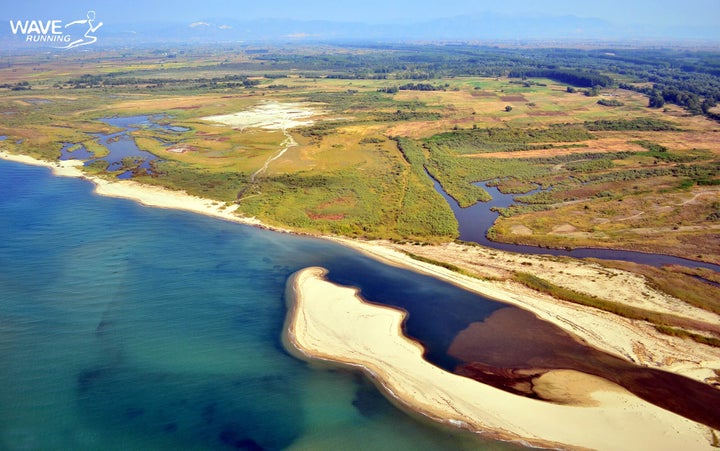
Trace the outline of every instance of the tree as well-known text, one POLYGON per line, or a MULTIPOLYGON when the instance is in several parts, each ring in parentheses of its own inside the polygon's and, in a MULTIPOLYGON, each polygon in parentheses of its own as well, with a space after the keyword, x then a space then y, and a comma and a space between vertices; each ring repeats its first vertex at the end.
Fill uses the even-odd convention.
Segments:
POLYGON ((508 112, 512 111, 512 109, 513 109, 511 105, 507 105, 505 108, 505 111, 508 112))
POLYGON ((593 87, 585 91, 585 95, 591 97, 598 96, 600 92, 600 87, 598 86, 593 86, 593 87))
POLYGON ((651 108, 660 108, 664 106, 665 102, 665 100, 662 95, 655 91, 651 95, 649 99, 648 107, 651 108))

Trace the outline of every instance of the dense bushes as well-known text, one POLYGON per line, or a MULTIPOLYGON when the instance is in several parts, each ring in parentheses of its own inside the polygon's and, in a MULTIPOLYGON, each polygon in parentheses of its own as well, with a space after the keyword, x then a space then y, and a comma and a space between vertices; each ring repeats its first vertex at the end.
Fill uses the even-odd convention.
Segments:
POLYGON ((447 203, 435 190, 425 170, 425 159, 422 148, 415 143, 405 138, 395 138, 399 149, 410 166, 410 170, 400 211, 398 216, 397 225, 398 232, 405 238, 430 236, 451 237, 458 237, 458 226, 452 211, 447 203))
POLYGON ((510 71, 508 76, 512 78, 523 78, 527 77, 546 78, 562 83, 573 85, 579 87, 591 88, 595 86, 608 87, 613 84, 613 79, 605 75, 595 72, 571 69, 542 69, 527 68, 523 69, 515 69, 510 71))
POLYGON ((667 121, 646 117, 639 117, 641 118, 627 119, 601 120, 590 122, 585 122, 585 127, 591 131, 675 131, 679 130, 675 125, 667 121))
POLYGON ((575 125, 564 124, 543 128, 490 128, 466 130, 458 130, 436 135, 428 139, 428 143, 446 147, 457 153, 471 153, 504 151, 527 150, 538 148, 549 148, 551 145, 532 146, 531 143, 575 142, 589 140, 595 138, 584 127, 575 125))
POLYGON ((597 104, 604 106, 615 107, 624 106, 624 103, 615 99, 602 99, 598 100, 597 104))

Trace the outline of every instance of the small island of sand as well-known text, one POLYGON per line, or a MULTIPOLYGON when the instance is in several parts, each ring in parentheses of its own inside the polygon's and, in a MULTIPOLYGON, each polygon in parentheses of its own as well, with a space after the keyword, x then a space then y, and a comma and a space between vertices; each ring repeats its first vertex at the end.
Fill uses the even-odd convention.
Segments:
POLYGON ((622 388, 600 378, 571 371, 556 371, 546 374, 538 383, 554 397, 566 400, 564 405, 520 397, 445 371, 424 360, 422 347, 402 334, 401 326, 405 313, 392 308, 365 303, 355 289, 335 285, 324 279, 325 269, 313 267, 299 271, 289 279, 287 288, 288 312, 284 341, 288 350, 298 357, 310 360, 317 359, 360 368, 377 383, 393 402, 410 411, 420 413, 437 421, 465 428, 489 437, 551 447, 619 450, 624 449, 707 449, 711 447, 712 434, 709 428, 643 401, 622 388))
MULTIPOLYGON (((559 405, 520 397, 441 370, 422 359, 422 347, 400 334, 403 313, 391 308, 366 304, 360 300, 352 289, 335 286, 322 278, 322 269, 302 271, 288 282, 289 311, 285 339, 288 350, 300 358, 325 360, 363 368, 398 406, 442 422, 475 431, 486 436, 550 447, 588 447, 600 449, 635 449, 639 448, 674 449, 681 445, 689 449, 709 449, 716 438, 710 429, 642 401, 623 389, 603 379, 574 371, 553 370, 533 380, 534 390, 545 399, 566 403, 559 405)), ((576 335, 597 348, 645 366, 660 368, 708 383, 714 376, 718 361, 716 349, 675 337, 661 336, 650 327, 609 313, 563 302, 530 290, 518 284, 467 277, 447 269, 411 258, 406 252, 430 252, 463 266, 468 266, 488 276, 530 264, 556 283, 593 283, 583 288, 623 302, 642 300, 660 311, 681 308, 684 315, 710 322, 716 317, 683 304, 678 307, 635 275, 596 268, 594 264, 577 260, 567 262, 503 253, 503 259, 494 258, 500 251, 477 248, 468 249, 456 244, 407 249, 397 244, 325 237, 389 264, 405 267, 524 309, 576 335)), ((48 167, 58 176, 85 178, 93 183, 99 195, 131 199, 148 206, 183 210, 282 232, 289 232, 236 214, 235 206, 129 180, 112 180, 88 174, 81 170, 82 162, 74 160, 49 162, 0 150, 0 159, 48 167)))

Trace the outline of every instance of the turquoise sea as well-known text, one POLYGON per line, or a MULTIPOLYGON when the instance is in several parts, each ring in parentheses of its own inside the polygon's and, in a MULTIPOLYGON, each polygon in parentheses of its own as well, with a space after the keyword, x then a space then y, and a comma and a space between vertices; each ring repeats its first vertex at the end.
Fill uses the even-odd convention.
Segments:
POLYGON ((511 446, 441 427, 402 412, 384 399, 373 385, 356 372, 299 362, 284 351, 280 339, 286 310, 283 296, 286 278, 298 269, 314 265, 328 267, 332 281, 358 286, 368 300, 392 303, 412 311, 407 333, 418 335, 441 364, 448 341, 469 318, 481 320, 501 305, 424 276, 382 264, 332 242, 266 231, 184 212, 143 207, 131 201, 95 196, 89 181, 54 177, 48 169, 0 161, 0 450, 331 449, 507 449, 511 446), (448 313, 448 301, 458 308, 439 321, 438 311, 448 313))

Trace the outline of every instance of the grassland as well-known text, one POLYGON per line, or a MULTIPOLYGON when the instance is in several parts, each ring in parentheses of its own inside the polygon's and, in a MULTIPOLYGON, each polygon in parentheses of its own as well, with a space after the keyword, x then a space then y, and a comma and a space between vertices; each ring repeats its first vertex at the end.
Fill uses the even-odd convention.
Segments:
MULTIPOLYGON (((622 81, 627 90, 610 85, 590 95, 549 79, 509 79, 502 51, 496 63, 481 50, 487 69, 465 62, 466 56, 445 57, 451 50, 419 47, 404 55, 401 50, 292 48, 256 53, 249 47, 218 49, 196 48, 180 52, 110 51, 57 58, 31 55, 13 57, 13 64, 0 67, 0 139, 0 149, 48 160, 59 159, 62 147, 81 144, 99 158, 108 152, 97 136, 120 131, 100 120, 107 117, 149 115, 158 123, 182 128, 141 127, 130 134, 139 148, 160 157, 152 173, 138 172, 134 179, 238 206, 238 214, 255 217, 267 224, 302 232, 393 240, 398 245, 450 243, 458 237, 458 225, 448 204, 434 189, 432 177, 464 207, 491 197, 474 182, 491 180, 502 192, 519 194, 518 203, 506 209, 489 233, 494 240, 558 248, 591 247, 631 249, 720 263, 720 123, 668 103, 663 109, 648 108, 648 97, 636 91, 648 86, 644 80, 628 75, 636 69, 626 67, 623 75, 605 73, 622 81), (271 102, 314 111, 309 124, 293 128, 244 127, 218 123, 207 117, 249 111, 271 102), (427 91, 397 89, 418 80, 435 88, 427 91), (522 196, 540 185, 542 192, 522 196), (357 58, 369 65, 359 71, 357 58)), ((574 302, 653 323, 659 331, 717 346, 719 331, 679 318, 597 298, 565 288, 517 268, 511 273, 492 275, 574 302)), ((657 268, 618 262, 602 262, 604 266, 640 273, 651 286, 706 312, 718 313, 718 273, 681 267, 657 268)), ((475 272, 456 255, 439 258, 416 245, 412 257, 467 274, 475 272)), ((85 169, 110 179, 119 174, 98 163, 85 169)))
POLYGON ((548 79, 517 80, 499 76, 471 75, 466 63, 443 62, 448 68, 429 71, 430 62, 398 64, 398 50, 329 49, 276 49, 271 57, 240 48, 212 53, 202 49, 187 52, 117 51, 68 57, 62 60, 35 55, 19 56, 0 72, 8 87, 0 90, 0 136, 6 137, 0 145, 9 151, 53 160, 66 143, 80 143, 99 156, 106 152, 96 135, 113 131, 101 117, 154 114, 158 121, 188 129, 171 135, 156 128, 141 128, 131 134, 140 148, 161 157, 154 175, 138 174, 136 179, 239 205, 240 214, 255 216, 267 223, 303 231, 360 237, 437 242, 457 238, 457 226, 450 210, 432 186, 428 172, 464 207, 490 197, 472 182, 492 179, 502 191, 522 194, 539 185, 547 189, 504 211, 491 233, 495 240, 555 247, 597 246, 659 252, 720 263, 720 125, 704 117, 688 115, 681 107, 667 104, 665 109, 647 109, 647 96, 628 89, 605 87, 595 97, 548 79), (208 116, 246 111, 269 101, 307 104, 320 111, 312 125, 288 130, 295 143, 254 180, 250 178, 274 155, 288 136, 282 130, 240 129, 206 120, 208 116), (433 91, 396 90, 421 72, 433 91), (355 56, 375 65, 361 72, 352 61, 355 56), (13 90, 10 84, 28 82, 31 90, 13 90))

